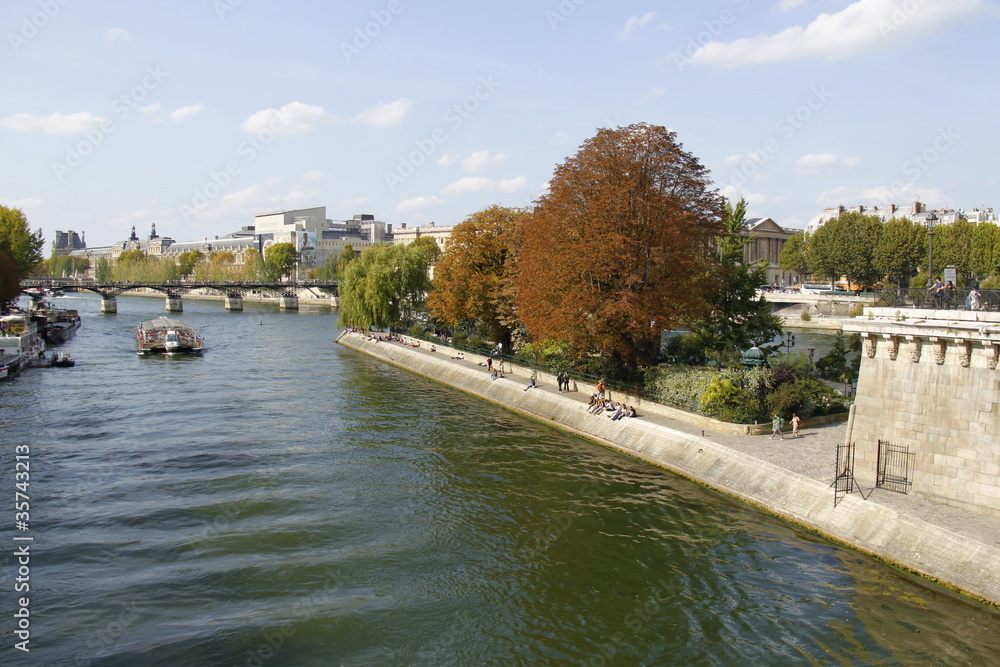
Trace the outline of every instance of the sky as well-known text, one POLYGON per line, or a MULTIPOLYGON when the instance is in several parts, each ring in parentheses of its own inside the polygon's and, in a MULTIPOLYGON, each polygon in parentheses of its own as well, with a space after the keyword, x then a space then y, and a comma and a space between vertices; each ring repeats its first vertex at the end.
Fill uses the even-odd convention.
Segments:
POLYGON ((1000 5, 988 0, 709 0, 698 2, 600 2, 596 0, 551 0, 491 2, 187 0, 159 3, 88 0, 6 0, 0 7, 0 204, 21 208, 49 243, 57 230, 85 232, 88 246, 107 245, 150 229, 180 241, 213 238, 252 224, 255 213, 323 206, 332 220, 367 213, 390 223, 453 225, 489 205, 528 206, 545 192, 553 171, 599 129, 641 122, 668 127, 711 173, 715 188, 730 199, 747 198, 751 217, 770 217, 784 227, 801 229, 827 206, 924 204, 959 209, 999 207, 1000 5))

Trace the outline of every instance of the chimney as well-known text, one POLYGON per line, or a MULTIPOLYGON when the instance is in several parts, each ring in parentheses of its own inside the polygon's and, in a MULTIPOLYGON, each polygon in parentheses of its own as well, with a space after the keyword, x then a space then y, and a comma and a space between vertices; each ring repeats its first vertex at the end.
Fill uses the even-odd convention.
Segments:
POLYGON ((918 201, 914 201, 912 207, 912 214, 916 215, 924 211, 924 205, 918 201))

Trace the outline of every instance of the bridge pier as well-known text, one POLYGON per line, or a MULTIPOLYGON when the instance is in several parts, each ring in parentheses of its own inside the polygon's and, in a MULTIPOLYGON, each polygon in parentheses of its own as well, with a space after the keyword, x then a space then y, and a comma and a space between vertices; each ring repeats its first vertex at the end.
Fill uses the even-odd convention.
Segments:
POLYGON ((232 311, 244 311, 243 297, 236 295, 234 296, 227 296, 225 299, 225 309, 232 311))
POLYGON ((298 297, 294 296, 280 296, 279 299, 279 308, 282 310, 298 310, 298 297))
POLYGON ((117 313, 117 302, 116 297, 113 296, 109 297, 103 297, 102 300, 100 309, 102 313, 110 313, 112 314, 117 313))
POLYGON ((183 312, 183 305, 181 297, 168 296, 166 299, 166 312, 183 312))

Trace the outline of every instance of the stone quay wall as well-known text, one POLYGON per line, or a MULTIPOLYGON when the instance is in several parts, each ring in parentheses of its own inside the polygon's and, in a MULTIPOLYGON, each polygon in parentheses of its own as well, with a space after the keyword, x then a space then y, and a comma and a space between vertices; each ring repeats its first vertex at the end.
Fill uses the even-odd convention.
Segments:
MULTIPOLYGON (((1000 549, 967 538, 918 518, 863 499, 859 494, 848 494, 834 507, 834 491, 830 485, 735 450, 707 438, 689 434, 641 419, 595 419, 584 410, 578 400, 550 391, 524 391, 528 378, 523 369, 515 369, 516 376, 493 381, 482 369, 450 360, 457 352, 441 345, 434 354, 396 343, 370 340, 364 334, 343 332, 337 342, 378 359, 676 473, 841 542, 957 588, 983 600, 1000 605, 1000 549)), ((540 375, 539 381, 554 386, 554 380, 540 375)))
POLYGON ((1000 515, 1000 371, 997 367, 1000 354, 1000 313, 867 308, 864 317, 844 321, 844 332, 859 332, 865 341, 850 439, 857 443, 855 468, 876 471, 879 440, 907 447, 912 454, 911 490, 915 495, 951 505, 1000 515))

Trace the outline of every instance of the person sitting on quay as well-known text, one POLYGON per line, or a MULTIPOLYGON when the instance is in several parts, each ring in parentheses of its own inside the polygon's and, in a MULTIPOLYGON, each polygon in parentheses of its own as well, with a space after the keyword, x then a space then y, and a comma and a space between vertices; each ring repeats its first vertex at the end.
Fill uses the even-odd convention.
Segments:
POLYGON ((529 389, 537 387, 536 381, 537 375, 537 370, 533 368, 529 380, 529 384, 524 389, 525 392, 529 389))
POLYGON ((618 404, 616 409, 613 414, 607 416, 613 421, 616 421, 621 419, 627 412, 627 407, 623 404, 618 404))
POLYGON ((458 352, 456 356, 452 357, 451 358, 451 359, 464 360, 464 353, 460 351, 461 352, 458 352))

